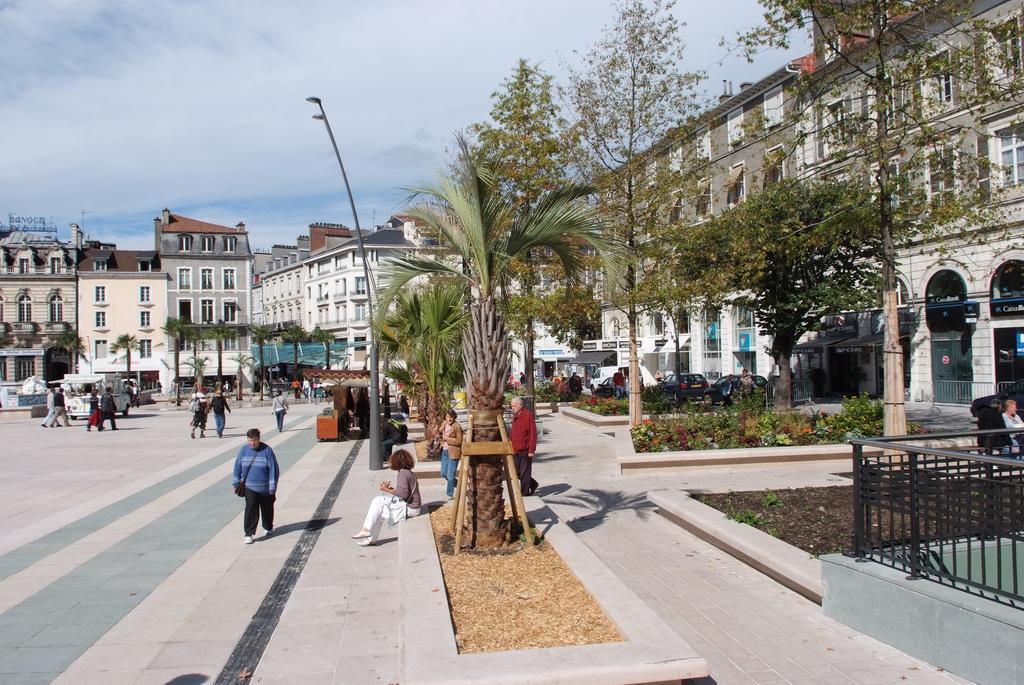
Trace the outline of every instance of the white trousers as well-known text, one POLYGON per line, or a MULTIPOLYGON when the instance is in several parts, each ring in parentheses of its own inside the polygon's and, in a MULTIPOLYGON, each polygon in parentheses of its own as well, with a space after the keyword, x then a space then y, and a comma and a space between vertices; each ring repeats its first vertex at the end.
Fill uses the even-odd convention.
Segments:
POLYGON ((391 526, 409 517, 418 515, 420 510, 407 507, 406 503, 389 494, 383 494, 374 497, 370 504, 364 521, 363 528, 371 532, 370 539, 374 541, 378 539, 381 528, 385 521, 391 526))

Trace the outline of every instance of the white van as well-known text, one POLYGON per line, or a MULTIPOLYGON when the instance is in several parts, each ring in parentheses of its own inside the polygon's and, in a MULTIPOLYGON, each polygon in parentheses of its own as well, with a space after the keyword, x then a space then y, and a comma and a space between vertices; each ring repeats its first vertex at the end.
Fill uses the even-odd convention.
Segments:
MULTIPOLYGON (((614 375, 616 371, 620 370, 626 375, 629 369, 628 364, 624 366, 605 366, 597 368, 591 378, 589 386, 592 393, 606 379, 614 375)), ((656 381, 654 377, 644 364, 640 363, 640 371, 644 386, 649 387, 656 385, 656 381)))
POLYGON ((124 381, 116 376, 108 374, 67 374, 60 380, 51 383, 58 384, 65 388, 66 395, 65 400, 67 412, 72 419, 89 418, 89 389, 96 388, 98 396, 102 395, 102 389, 107 386, 111 387, 116 411, 124 417, 128 416, 130 403, 130 395, 124 385, 124 381))

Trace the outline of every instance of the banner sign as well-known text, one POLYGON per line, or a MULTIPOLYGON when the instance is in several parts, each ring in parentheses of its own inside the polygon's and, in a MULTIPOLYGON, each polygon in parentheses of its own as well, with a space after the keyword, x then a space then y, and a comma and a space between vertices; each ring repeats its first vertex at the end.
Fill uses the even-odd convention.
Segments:
POLYGON ((1019 316, 1024 316, 1024 298, 1009 298, 993 299, 990 303, 990 315, 994 317, 1019 316))

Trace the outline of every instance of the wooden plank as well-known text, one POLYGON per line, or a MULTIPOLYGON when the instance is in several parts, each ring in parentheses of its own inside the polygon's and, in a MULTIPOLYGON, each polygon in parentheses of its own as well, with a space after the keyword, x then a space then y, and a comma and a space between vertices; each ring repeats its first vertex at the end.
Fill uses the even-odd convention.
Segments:
MULTIPOLYGON (((525 508, 518 477, 514 477, 511 490, 519 513, 519 517, 524 529, 524 534, 529 544, 534 544, 534 540, 525 508)), ((513 456, 510 454, 505 456, 506 466, 512 474, 517 474, 515 468, 513 456)))
POLYGON ((463 456, 497 456, 514 453, 510 442, 496 442, 477 442, 465 443, 463 447, 463 456))
POLYGON ((456 527, 453 554, 458 555, 460 551, 462 538, 463 528, 466 510, 466 502, 468 494, 468 476, 470 458, 463 457, 459 464, 458 487, 456 505, 456 512, 455 523, 456 527))

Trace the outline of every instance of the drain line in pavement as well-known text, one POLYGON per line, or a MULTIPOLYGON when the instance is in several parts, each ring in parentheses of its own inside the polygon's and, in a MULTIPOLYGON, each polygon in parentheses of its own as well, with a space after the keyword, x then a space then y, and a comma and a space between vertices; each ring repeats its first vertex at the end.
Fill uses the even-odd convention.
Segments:
POLYGON ((302 534, 289 555, 262 602, 232 652, 227 662, 215 681, 216 685, 234 685, 248 683, 268 644, 283 611, 311 553, 317 542, 321 531, 326 524, 342 487, 346 481, 363 441, 356 441, 324 495, 302 534))

